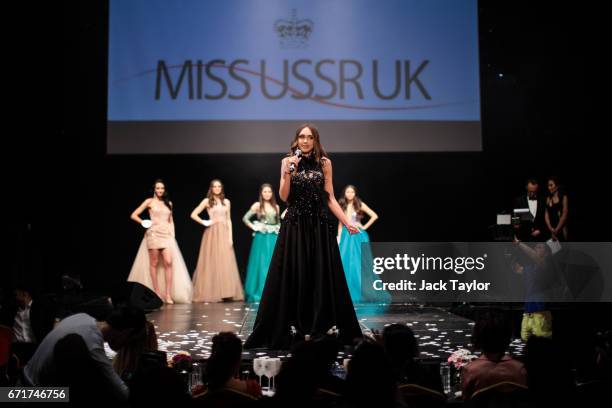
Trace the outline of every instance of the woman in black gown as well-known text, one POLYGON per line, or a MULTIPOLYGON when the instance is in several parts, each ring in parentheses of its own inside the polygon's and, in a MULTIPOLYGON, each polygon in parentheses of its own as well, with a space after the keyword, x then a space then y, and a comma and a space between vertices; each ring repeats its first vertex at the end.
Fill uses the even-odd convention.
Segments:
POLYGON ((568 217, 568 197, 564 190, 561 186, 557 177, 549 177, 548 182, 548 186, 549 194, 546 201, 545 221, 553 240, 566 241, 568 240, 568 231, 567 227, 568 217))
POLYGON ((314 336, 325 334, 335 325, 340 339, 345 344, 362 335, 351 300, 342 265, 336 238, 336 227, 330 216, 330 210, 348 230, 352 234, 360 232, 350 222, 335 199, 332 181, 332 164, 321 145, 317 129, 311 125, 303 125, 297 131, 291 147, 290 155, 282 160, 279 196, 289 205, 286 214, 283 219, 269 269, 253 331, 245 344, 246 348, 266 347, 272 349, 288 349, 294 333, 300 337, 307 335, 314 336), (303 153, 299 159, 293 154, 298 148, 303 153), (290 171, 292 163, 296 170, 290 171))

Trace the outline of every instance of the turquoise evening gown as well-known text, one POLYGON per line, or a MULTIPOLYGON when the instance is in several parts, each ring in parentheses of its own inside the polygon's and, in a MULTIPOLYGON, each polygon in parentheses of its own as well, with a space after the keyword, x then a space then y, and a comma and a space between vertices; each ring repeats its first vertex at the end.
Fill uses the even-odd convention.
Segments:
POLYGON ((351 235, 343 225, 339 246, 340 253, 345 274, 351 297, 354 304, 359 303, 389 303, 391 299, 390 293, 383 291, 378 291, 373 288, 373 282, 380 278, 372 272, 373 260, 369 237, 366 231, 360 228, 360 233, 351 235), (362 250, 364 257, 363 262, 366 269, 362 275, 361 269, 362 263, 362 250))
POLYGON ((253 233, 254 238, 252 244, 248 261, 245 286, 246 302, 259 302, 265 284, 270 262, 275 246, 280 226, 280 221, 275 211, 265 213, 264 218, 251 223, 251 218, 258 214, 254 211, 249 210, 242 219, 249 226, 261 226, 260 230, 253 233))

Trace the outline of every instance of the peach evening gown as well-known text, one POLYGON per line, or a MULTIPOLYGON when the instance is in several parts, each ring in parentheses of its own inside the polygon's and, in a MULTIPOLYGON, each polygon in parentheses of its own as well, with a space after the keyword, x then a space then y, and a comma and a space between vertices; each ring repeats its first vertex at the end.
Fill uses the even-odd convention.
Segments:
MULTIPOLYGON (((173 280, 171 297, 175 303, 191 303, 192 297, 192 288, 191 279, 177 242, 174 236, 174 226, 170 223, 171 211, 163 204, 154 204, 149 209, 150 219, 152 223, 151 227, 146 230, 127 280, 140 283, 154 291, 149 269, 150 262, 148 250, 170 248, 172 252, 172 264, 173 280)), ((165 274, 163 262, 160 255, 160 259, 157 269, 157 276, 160 293, 165 294, 165 274)))
POLYGON ((238 300, 244 300, 243 289, 239 274, 233 246, 229 242, 229 234, 227 222, 229 209, 227 205, 218 204, 207 209, 209 217, 213 224, 205 228, 202 239, 196 268, 193 277, 193 302, 220 302, 225 299, 238 300))

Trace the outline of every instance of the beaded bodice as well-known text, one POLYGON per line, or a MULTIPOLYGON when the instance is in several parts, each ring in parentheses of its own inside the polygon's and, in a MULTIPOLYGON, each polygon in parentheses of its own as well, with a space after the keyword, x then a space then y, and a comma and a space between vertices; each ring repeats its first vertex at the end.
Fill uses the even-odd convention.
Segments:
POLYGON ((313 158, 303 156, 298 165, 297 172, 291 176, 290 194, 287 201, 288 205, 287 213, 285 219, 290 221, 303 216, 309 217, 314 216, 320 217, 324 221, 329 220, 328 199, 328 194, 324 188, 325 180, 322 166, 313 158))
POLYGON ((276 211, 265 211, 263 217, 259 219, 259 221, 269 225, 274 225, 278 224, 278 216, 276 211))

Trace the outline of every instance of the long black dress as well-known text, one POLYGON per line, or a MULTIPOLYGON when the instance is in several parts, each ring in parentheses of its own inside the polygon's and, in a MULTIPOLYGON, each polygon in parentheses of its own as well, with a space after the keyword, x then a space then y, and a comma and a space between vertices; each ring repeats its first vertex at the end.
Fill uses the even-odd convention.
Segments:
POLYGON ((324 174, 321 165, 312 158, 303 156, 291 181, 287 212, 282 222, 267 276, 253 331, 245 344, 246 348, 266 347, 272 349, 289 349, 292 339, 291 325, 295 327, 298 336, 310 335, 314 337, 325 333, 334 326, 339 330, 339 340, 347 344, 362 334, 351 300, 342 265, 335 234, 336 228, 329 214, 328 194, 324 189, 324 174))

